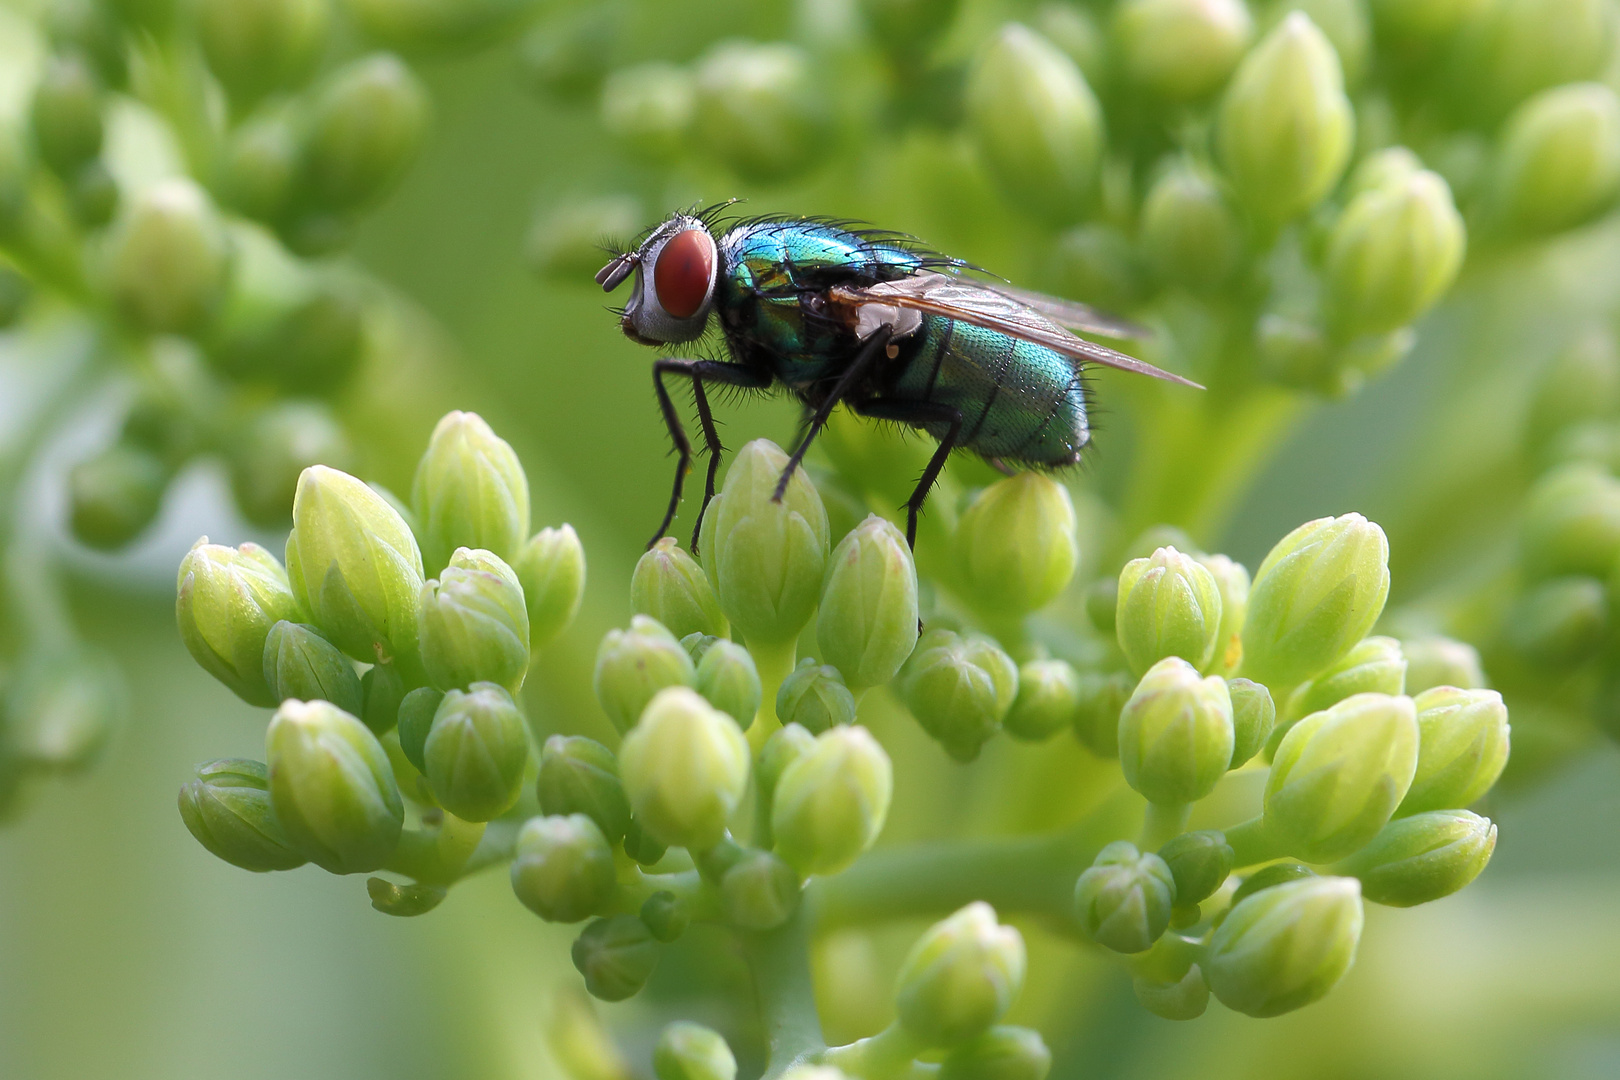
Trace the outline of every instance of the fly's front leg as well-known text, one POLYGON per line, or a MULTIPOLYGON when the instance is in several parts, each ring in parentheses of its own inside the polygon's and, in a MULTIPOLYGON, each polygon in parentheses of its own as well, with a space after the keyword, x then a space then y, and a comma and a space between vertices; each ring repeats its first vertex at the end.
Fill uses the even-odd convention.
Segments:
POLYGON ((693 530, 690 547, 695 556, 698 552, 701 527, 708 506, 715 495, 717 476, 724 449, 718 434, 701 377, 694 375, 692 382, 696 407, 709 458, 703 500, 693 530))
POLYGON ((685 476, 690 466, 691 446, 677 411, 663 381, 664 374, 692 376, 691 365, 687 362, 662 357, 653 364, 653 378, 657 400, 678 459, 669 505, 658 529, 647 545, 649 549, 666 535, 681 502, 685 476))
MULTIPOLYGON (((699 420, 710 457, 703 507, 704 512, 713 496, 720 457, 723 451, 703 383, 707 381, 757 389, 769 387, 770 378, 745 365, 715 361, 684 361, 671 358, 661 358, 655 362, 653 371, 655 390, 664 420, 678 458, 670 502, 658 531, 649 543, 649 549, 667 533, 681 502, 685 476, 689 468, 692 449, 678 413, 663 381, 665 374, 682 376, 692 379, 699 420)), ((690 550, 696 555, 698 548, 698 531, 701 527, 702 515, 700 511, 690 550)))
POLYGON ((790 458, 779 479, 771 501, 780 503, 793 473, 797 469, 810 446, 839 402, 866 378, 884 356, 894 333, 893 325, 886 324, 879 327, 862 345, 854 360, 841 376, 830 393, 811 417, 805 434, 790 458))
POLYGON ((914 548, 918 516, 950 453, 956 447, 963 424, 963 414, 956 408, 937 403, 887 399, 871 399, 854 405, 858 414, 872 418, 892 420, 920 427, 930 423, 945 423, 949 428, 927 465, 906 505, 908 511, 907 532, 908 546, 914 548))

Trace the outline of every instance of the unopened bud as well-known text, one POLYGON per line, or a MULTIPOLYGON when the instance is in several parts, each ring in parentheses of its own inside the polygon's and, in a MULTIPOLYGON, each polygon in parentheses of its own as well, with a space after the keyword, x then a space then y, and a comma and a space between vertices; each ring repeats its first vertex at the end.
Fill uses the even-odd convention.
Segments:
POLYGON ((840 725, 853 724, 856 714, 856 703, 839 670, 829 665, 819 665, 813 657, 805 657, 783 681, 778 691, 776 705, 778 719, 783 725, 796 724, 814 736, 840 725))
POLYGON ((1068 662, 1052 659, 1030 661, 1020 666, 1017 697, 1003 722, 1004 729, 1015 738, 1032 741, 1043 740, 1073 723, 1081 694, 1081 677, 1068 662))
POLYGON ((1597 83, 1579 83, 1546 90, 1523 103, 1507 121, 1492 182, 1496 211, 1509 229, 1528 234, 1553 233, 1580 223, 1610 206, 1620 188, 1620 99, 1611 88, 1597 83))
POLYGON ((473 683, 468 691, 449 690, 438 706, 424 748, 425 773, 436 800, 450 813, 466 821, 489 821, 505 812, 518 798, 529 753, 528 729, 521 714, 505 688, 491 682, 473 683))
POLYGON ((69 476, 70 524, 75 538, 88 546, 102 550, 118 550, 141 534, 156 518, 173 472, 158 456, 145 449, 121 441, 74 466, 69 476))
POLYGON ((103 141, 102 88, 94 70, 82 56, 71 52, 49 58, 41 73, 32 102, 32 128, 41 159, 61 177, 70 177, 100 153, 103 141))
POLYGON ((361 677, 362 704, 360 718, 372 732, 380 737, 396 726, 400 706, 406 693, 406 686, 397 668, 391 664, 376 664, 361 677))
POLYGON ((789 722, 767 739, 755 765, 755 776, 761 795, 766 798, 773 797, 776 785, 789 765, 812 750, 817 745, 816 736, 798 724, 789 722))
POLYGON ((1161 1018, 1180 1021, 1195 1019, 1203 1014, 1207 1007, 1210 992, 1199 965, 1193 964, 1181 978, 1174 982, 1160 982, 1140 975, 1133 978, 1133 990, 1138 1001, 1144 1008, 1161 1018))
POLYGON ((420 687, 407 693, 400 703, 397 727, 401 749, 408 761, 420 772, 426 772, 425 747, 438 708, 445 696, 443 692, 431 687, 420 687))
POLYGON ((458 548, 437 579, 424 582, 418 613, 418 632, 423 663, 433 683, 446 691, 479 682, 495 682, 515 692, 523 682, 529 659, 528 621, 523 592, 512 569, 491 551, 458 548))
POLYGON ((621 915, 593 921, 573 944, 571 954, 574 965, 584 978, 586 987, 590 994, 604 1001, 622 1001, 636 994, 646 983, 657 963, 659 952, 658 944, 642 921, 633 915, 621 915))
POLYGON ((237 505, 249 522, 269 528, 285 528, 291 518, 298 485, 304 470, 317 464, 342 469, 354 459, 354 449, 332 409, 324 403, 292 400, 272 403, 256 413, 227 449, 232 489, 237 505))
POLYGON ((899 675, 900 698, 922 726, 957 761, 972 761, 978 754, 984 742, 997 730, 1015 700, 1018 688, 1017 668, 1009 656, 988 639, 976 635, 964 638, 948 630, 933 630, 924 635, 899 675))
POLYGON ((1314 877, 1261 891, 1235 905, 1213 935, 1202 967, 1212 992, 1227 1007, 1254 1017, 1276 1016, 1318 1001, 1339 981, 1353 963, 1364 920, 1359 887, 1354 878, 1314 877))
POLYGON ((565 524, 559 527, 543 529, 526 543, 511 564, 522 586, 529 617, 531 649, 538 649, 553 642, 574 619, 582 601, 586 577, 586 562, 583 548, 572 526, 565 524))
POLYGON ((1263 684, 1240 678, 1228 680, 1228 690, 1233 712, 1234 742, 1230 768, 1235 769, 1247 762, 1266 744, 1272 733, 1276 720, 1276 707, 1269 691, 1263 684))
POLYGON ((889 683, 914 648, 918 634, 918 584, 912 554, 898 528, 878 515, 870 515, 841 541, 829 557, 817 620, 817 642, 827 663, 836 667, 850 687, 858 690, 889 683))
POLYGON ((633 816, 622 841, 624 853, 641 866, 653 866, 662 860, 669 848, 645 830, 633 816))
POLYGON ((1242 0, 1127 0, 1115 9, 1113 32, 1126 72, 1132 79, 1166 101, 1181 102, 1196 100, 1219 88, 1243 56, 1253 32, 1253 22, 1242 0))
POLYGON ((1244 239, 1239 223, 1213 179, 1191 165, 1178 165, 1166 171, 1149 191, 1143 203, 1140 230, 1141 244, 1156 271, 1167 280, 1196 289, 1211 289, 1228 281, 1244 254, 1244 239))
POLYGON ((1230 900, 1230 907, 1234 907, 1239 903, 1258 892, 1292 882, 1317 876, 1310 868, 1296 862, 1276 862, 1268 865, 1242 879, 1230 900))
POLYGON ((1333 323, 1342 338, 1389 332, 1411 323, 1431 307, 1451 285, 1462 263, 1467 235, 1446 182, 1434 172, 1420 171, 1400 182, 1366 191, 1354 197, 1334 226, 1326 254, 1325 281, 1333 323))
POLYGON ((1051 478, 1038 473, 1028 472, 1000 480, 981 491, 962 515, 954 536, 961 579, 975 604, 985 611, 1018 617, 1042 607, 1059 595, 1071 580, 1079 559, 1074 508, 1068 490, 1051 478))
POLYGON ((1208 830, 1180 834, 1160 848, 1158 854, 1170 871, 1175 885, 1174 895, 1177 906, 1197 904, 1212 895, 1219 889, 1233 869, 1234 853, 1221 831, 1208 830))
POLYGON ((0 736, 4 741, 0 754, 15 760, 6 763, 65 773, 82 770, 98 759, 127 710, 127 691, 121 671, 111 656, 80 646, 32 656, 23 671, 9 685, 0 704, 0 736))
POLYGON ((1118 953, 1137 953, 1147 950, 1166 931, 1177 896, 1174 879, 1163 859, 1152 853, 1143 854, 1129 841, 1115 841, 1101 851, 1092 865, 1080 875, 1075 888, 1075 909, 1082 928, 1092 940, 1118 953))
POLYGON ((1222 616, 1222 599, 1214 578, 1202 564, 1171 547, 1157 549, 1151 558, 1130 560, 1120 573, 1115 633, 1128 662, 1136 673, 1144 672, 1166 657, 1179 657, 1200 670, 1210 665, 1215 656, 1222 616))
POLYGON ((373 734, 357 719, 327 702, 284 701, 271 721, 266 738, 270 793, 276 817, 298 851, 326 870, 340 874, 379 870, 397 845, 403 822, 403 805, 386 753, 373 734))
POLYGON ((337 71, 321 92, 313 108, 305 156, 306 181, 311 197, 326 209, 347 210, 375 200, 387 190, 417 155, 427 122, 428 98, 419 81, 399 59, 389 54, 376 54, 355 60, 337 71))
POLYGON ((639 157, 652 162, 666 162, 679 158, 687 149, 697 113, 697 92, 695 77, 687 69, 666 62, 654 61, 615 71, 603 83, 600 107, 601 124, 607 132, 639 157))
POLYGON ((746 790, 751 756, 746 738, 733 720, 708 704, 696 692, 680 685, 660 690, 623 741, 620 754, 620 772, 637 821, 660 842, 701 852, 722 839, 729 818, 739 805, 746 790))
POLYGON ((1535 484, 1526 499, 1520 540, 1521 556, 1526 573, 1534 578, 1579 574, 1606 580, 1620 553, 1620 482, 1598 467, 1588 464, 1572 464, 1550 471, 1535 484))
POLYGON ((1371 0, 1369 5, 1379 30, 1402 42, 1438 42, 1447 38, 1477 16, 1488 4, 1487 0, 1371 0))
POLYGON ((861 726, 839 726, 818 735, 814 746, 787 765, 774 786, 772 824, 778 853, 805 876, 835 874, 847 867, 874 843, 883 828, 892 795, 892 765, 881 745, 861 726))
POLYGON ((363 696, 360 678, 355 672, 353 663, 311 626, 284 621, 275 623, 267 635, 263 655, 263 678, 276 702, 291 698, 303 701, 326 700, 351 715, 359 716, 362 712, 363 696))
POLYGON ((298 114, 291 105, 259 111, 234 128, 227 137, 221 154, 218 187, 222 202, 230 208, 260 221, 272 221, 287 207, 296 183, 302 148, 302 132, 298 114))
MULTIPOLYGON (((1289 724, 1309 714, 1324 710, 1344 699, 1358 693, 1402 694, 1405 690, 1406 662, 1398 641, 1390 637, 1370 636, 1361 641, 1335 663, 1308 682, 1301 685, 1289 699, 1286 712, 1289 724)), ((1281 731, 1273 735, 1274 741, 1281 739, 1281 731)))
POLYGON ((223 295, 229 260, 228 239, 218 215, 203 190, 188 179, 172 178, 157 182, 140 193, 109 238, 106 256, 109 289, 120 313, 143 329, 154 332, 185 332, 197 329, 216 309, 223 295))
POLYGON ((596 695, 611 722, 623 734, 634 727, 647 705, 660 690, 674 686, 696 686, 696 670, 687 652, 669 631, 651 617, 633 616, 629 630, 611 630, 604 638, 597 652, 594 681, 596 695))
POLYGON ((1209 794, 1228 769, 1233 755, 1234 733, 1232 706, 1225 681, 1215 675, 1201 679, 1194 667, 1173 655, 1158 662, 1144 675, 1124 707, 1119 722, 1119 759, 1127 782, 1152 802, 1167 806, 1194 802, 1209 794))
POLYGON ((271 553, 249 542, 236 549, 208 543, 204 536, 181 561, 177 583, 176 616, 182 639, 196 662, 250 705, 273 706, 280 700, 265 682, 263 670, 264 645, 271 627, 284 620, 297 621, 301 616, 284 569, 271 553))
POLYGON ((1365 899, 1390 906, 1408 907, 1436 900, 1456 892, 1472 882, 1487 865, 1496 845, 1497 828, 1491 821, 1463 809, 1426 812, 1391 822, 1368 846, 1334 867, 1334 873, 1359 878, 1365 899))
POLYGON ((660 1034, 653 1053, 653 1067, 657 1080, 735 1080, 737 1066, 735 1058, 723 1037, 711 1029, 692 1022, 679 1021, 667 1025, 660 1034))
POLYGON ((630 805, 618 775, 616 758, 608 748, 586 737, 554 735, 546 740, 542 752, 537 784, 538 800, 542 811, 549 815, 583 814, 593 820, 609 842, 616 843, 624 836, 630 821, 630 805))
POLYGON ((729 629, 713 590, 699 563, 680 548, 672 537, 664 537, 638 559, 631 581, 631 603, 633 611, 656 619, 680 639, 694 633, 724 637, 729 629))
POLYGON ((727 922, 747 930, 768 930, 782 925, 796 910, 801 898, 800 880, 793 868, 781 858, 768 852, 754 851, 743 856, 725 870, 720 883, 720 900, 727 922))
POLYGON ((326 40, 330 6, 323 0, 207 0, 197 6, 197 33, 210 69, 237 103, 250 102, 275 89, 296 85, 313 67, 326 40))
POLYGON ((1221 614, 1215 650, 1209 671, 1224 676, 1229 676, 1241 666, 1243 656, 1242 645, 1242 630, 1246 619, 1251 580, 1247 568, 1224 555, 1196 555, 1195 560, 1209 571, 1221 596, 1221 614))
POLYGON ((1485 687, 1487 682, 1477 649, 1466 643, 1438 635, 1402 639, 1401 648, 1407 662, 1406 691, 1414 697, 1429 689, 1442 686, 1450 686, 1468 689, 1485 687))
POLYGON ((1507 709, 1499 693, 1491 690, 1439 687, 1421 693, 1414 699, 1420 741, 1414 778, 1398 810, 1403 816, 1424 811, 1463 808, 1478 800, 1493 786, 1506 764, 1511 748, 1507 709))
POLYGON ((612 850, 596 824, 583 814, 529 818, 518 833, 510 875, 513 891, 524 905, 548 921, 566 923, 578 922, 608 908, 617 882, 612 850))
POLYGON ((758 180, 782 179, 813 163, 821 142, 826 120, 810 57, 793 44, 732 41, 718 44, 699 61, 696 86, 696 134, 709 153, 741 176, 758 180))
POLYGON ((661 890, 648 897, 639 910, 639 916, 659 942, 668 943, 678 940, 689 927, 691 920, 690 906, 671 891, 661 890))
POLYGON ((728 640, 716 640, 703 653, 696 666, 696 688, 710 703, 732 718, 742 730, 747 730, 753 721, 762 701, 762 685, 753 658, 743 646, 728 640))
POLYGON ((428 573, 438 574, 458 548, 487 549, 503 560, 515 559, 529 531, 529 492, 525 473, 514 451, 474 412, 451 411, 440 420, 417 467, 412 488, 412 506, 421 529, 424 567, 428 573))
POLYGON ((897 981, 896 1006, 899 1022, 910 1034, 929 1046, 952 1047, 987 1032, 1005 1013, 1022 989, 1026 960, 1023 940, 1015 928, 998 924, 993 908, 982 902, 972 903, 929 929, 915 944, 901 966, 897 981))
POLYGON ((293 869, 308 861, 294 848, 274 815, 269 794, 268 770, 264 764, 252 760, 234 759, 208 762, 197 767, 195 779, 181 788, 178 808, 186 827, 198 842, 213 855, 237 867, 256 872, 293 869))
POLYGON ((1555 578, 1533 586, 1515 603, 1506 616, 1505 637, 1517 652, 1537 665, 1555 669, 1568 669, 1590 658, 1602 648, 1608 628, 1609 602, 1604 583, 1590 577, 1568 576, 1555 578))

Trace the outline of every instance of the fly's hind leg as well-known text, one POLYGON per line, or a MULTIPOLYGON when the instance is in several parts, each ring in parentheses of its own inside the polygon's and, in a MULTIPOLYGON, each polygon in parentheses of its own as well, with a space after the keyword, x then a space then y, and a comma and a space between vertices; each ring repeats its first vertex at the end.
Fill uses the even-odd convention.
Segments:
MULTIPOLYGON (((657 531, 647 545, 651 548, 666 534, 680 504, 686 474, 690 466, 692 448, 678 413, 663 381, 664 375, 677 375, 692 379, 700 423, 710 457, 703 507, 705 511, 713 495, 722 448, 703 386, 705 380, 752 388, 763 388, 769 385, 769 378, 744 365, 714 361, 686 361, 670 358, 661 358, 653 364, 653 380, 660 409, 678 459, 669 505, 657 531)), ((702 516, 700 512, 691 545, 692 553, 697 553, 702 516)))
POLYGON ((854 404, 855 412, 867 417, 897 421, 919 427, 932 423, 948 425, 948 430, 924 470, 907 503, 907 546, 914 548, 918 516, 950 453, 956 446, 964 423, 960 410, 940 403, 891 399, 870 399, 854 404))
POLYGON ((867 338, 855 358, 811 417, 806 431, 783 471, 773 494, 772 502, 781 502, 793 472, 797 469, 810 446, 839 402, 864 381, 884 356, 895 328, 885 324, 867 338))

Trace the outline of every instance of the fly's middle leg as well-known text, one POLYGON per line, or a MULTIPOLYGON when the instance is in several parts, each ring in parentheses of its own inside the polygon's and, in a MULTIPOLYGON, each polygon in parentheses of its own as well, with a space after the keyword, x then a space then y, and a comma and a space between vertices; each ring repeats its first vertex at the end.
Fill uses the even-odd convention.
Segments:
POLYGON ((907 502, 907 546, 914 548, 919 514, 948 457, 958 442, 964 421, 961 411, 951 406, 933 402, 892 399, 871 399, 853 404, 857 413, 871 418, 892 420, 920 427, 930 424, 945 424, 947 429, 907 502))
POLYGON ((839 378, 832 390, 811 417, 806 431, 783 471, 773 494, 772 501, 779 503, 782 499, 792 475, 837 404, 865 380, 883 357, 894 332, 894 326, 884 325, 867 338, 851 363, 839 378))

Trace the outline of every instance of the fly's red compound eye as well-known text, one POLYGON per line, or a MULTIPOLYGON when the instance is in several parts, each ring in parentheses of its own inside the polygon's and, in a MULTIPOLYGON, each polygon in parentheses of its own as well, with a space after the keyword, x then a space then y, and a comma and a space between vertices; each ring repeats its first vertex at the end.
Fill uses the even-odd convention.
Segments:
POLYGON ((691 229, 676 234, 660 250, 654 267, 653 282, 658 302, 667 314, 676 319, 686 319, 698 314, 708 294, 714 270, 715 248, 713 240, 705 230, 691 229))

